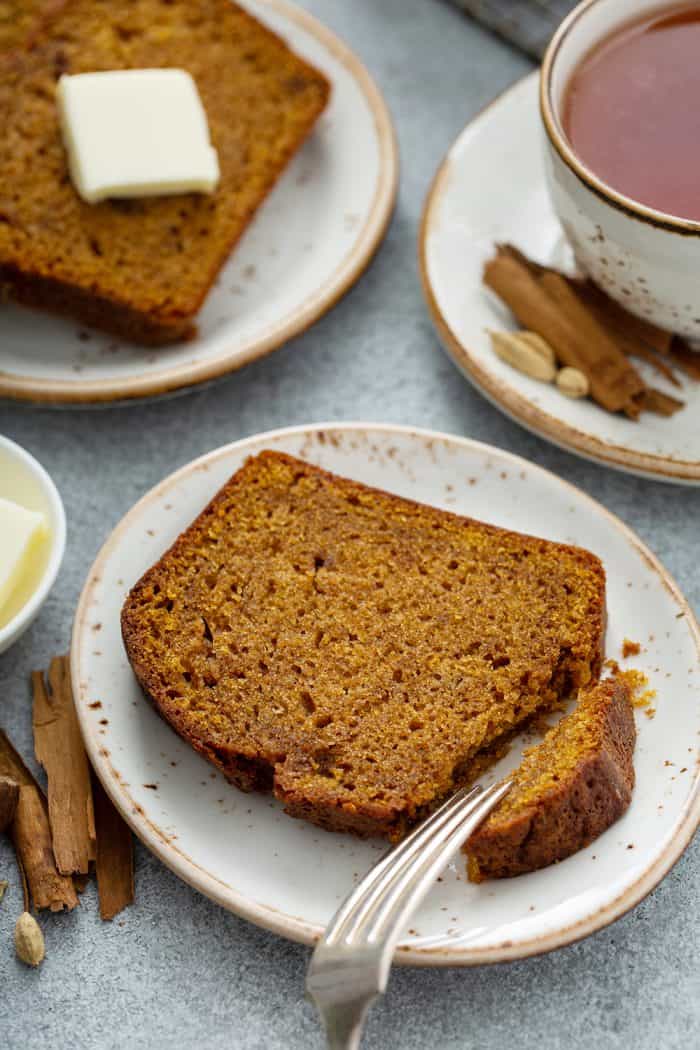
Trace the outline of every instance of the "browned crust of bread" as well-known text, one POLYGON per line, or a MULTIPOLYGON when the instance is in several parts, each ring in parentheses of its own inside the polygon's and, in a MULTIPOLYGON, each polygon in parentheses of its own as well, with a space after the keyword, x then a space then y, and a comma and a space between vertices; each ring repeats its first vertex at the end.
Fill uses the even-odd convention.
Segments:
MULTIPOLYGON (((220 40, 233 31, 256 35, 259 46, 285 50, 292 74, 285 103, 295 105, 296 80, 315 97, 294 118, 294 126, 276 140, 274 155, 249 170, 244 159, 250 146, 227 130, 217 88, 197 51, 195 76, 208 114, 222 170, 220 188, 211 195, 181 195, 86 205, 70 186, 56 118, 54 127, 41 127, 44 143, 25 142, 25 149, 34 148, 45 179, 47 146, 55 169, 55 212, 68 217, 69 231, 62 240, 37 251, 31 235, 32 225, 41 226, 43 218, 31 221, 26 230, 13 202, 17 182, 31 176, 0 173, 0 294, 23 305, 66 316, 140 345, 159 346, 190 339, 196 335, 195 319, 220 270, 293 157, 309 137, 330 96, 330 85, 325 76, 286 47, 283 40, 242 8, 228 0, 193 0, 190 14, 208 19, 227 16, 220 40), (148 254, 143 256, 144 275, 133 265, 118 282, 113 276, 122 266, 118 245, 111 258, 111 238, 115 233, 124 241, 138 242, 142 220, 148 224, 148 254), (81 256, 79 267, 65 266, 73 242, 101 243, 92 264, 81 256), (186 282, 171 270, 166 278, 153 271, 153 259, 163 259, 162 271, 174 261, 188 266, 186 282), (179 206, 192 213, 182 221, 179 206), (246 174, 244 183, 239 181, 241 163, 246 174), (178 241, 189 242, 184 252, 178 241), (15 242, 18 231, 24 240, 15 242)), ((45 93, 62 72, 84 72, 82 53, 62 40, 66 19, 74 34, 80 0, 55 0, 38 4, 21 43, 0 55, 0 84, 3 102, 22 95, 24 79, 29 78, 29 94, 39 93, 31 77, 42 76, 41 90, 45 93)), ((193 65, 193 51, 164 61, 165 44, 140 51, 136 65, 176 65, 186 69, 193 65)), ((130 68, 134 61, 102 58, 99 43, 91 39, 85 44, 93 58, 87 68, 130 68)), ((113 6, 114 25, 131 16, 128 7, 113 6)), ((106 2, 103 20, 108 22, 110 9, 106 2)))
POLYGON ((27 272, 14 265, 0 265, 0 301, 11 300, 23 306, 70 318, 128 341, 154 347, 192 339, 196 334, 196 326, 191 317, 178 320, 160 321, 91 290, 40 274, 27 272))
POLYGON ((471 838, 464 848, 469 856, 469 879, 477 882, 492 878, 512 877, 534 871, 564 859, 590 844, 624 814, 630 804, 635 780, 633 761, 636 730, 629 689, 621 680, 607 680, 594 687, 602 700, 595 716, 601 719, 598 747, 584 754, 576 766, 557 786, 519 812, 501 818, 498 807, 471 838))
MULTIPOLYGON (((394 805, 379 801, 356 803, 340 796, 332 790, 316 789, 312 798, 298 789, 299 773, 325 760, 324 745, 313 733, 292 739, 281 733, 272 748, 262 754, 248 739, 233 746, 218 746, 192 732, 177 705, 169 696, 157 668, 144 654, 139 609, 140 596, 160 578, 162 567, 171 555, 188 550, 194 534, 218 517, 221 505, 248 483, 247 468, 254 462, 276 461, 287 464, 301 476, 314 475, 352 495, 379 494, 394 505, 466 524, 474 520, 417 503, 336 475, 279 452, 264 451, 236 472, 195 520, 131 590, 122 608, 121 623, 123 640, 131 666, 148 699, 177 733, 243 791, 272 791, 285 805, 285 812, 329 830, 353 833, 362 837, 381 836, 396 840, 445 796, 435 797, 428 806, 394 805)), ((586 681, 598 679, 601 668, 605 622, 605 575, 600 561, 586 550, 520 535, 479 521, 480 530, 488 536, 509 536, 575 554, 600 581, 600 601, 588 620, 593 646, 584 658, 568 656, 554 672, 550 685, 560 699, 581 685, 578 675, 586 676, 586 681)), ((482 770, 478 754, 456 771, 451 789, 474 778, 473 769, 482 770)), ((498 738, 488 741, 488 747, 499 744, 498 738)))

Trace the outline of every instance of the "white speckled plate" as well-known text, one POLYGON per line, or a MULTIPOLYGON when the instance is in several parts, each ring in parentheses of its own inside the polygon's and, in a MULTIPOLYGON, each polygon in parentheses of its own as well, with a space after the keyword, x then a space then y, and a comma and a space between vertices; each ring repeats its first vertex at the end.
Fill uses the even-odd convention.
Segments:
MULTIPOLYGON (((120 638, 119 613, 126 593, 248 456, 268 447, 283 450, 340 473, 409 497, 553 539, 584 544, 602 557, 609 574, 608 654, 619 657, 624 636, 644 646, 634 665, 645 671, 658 694, 654 719, 638 714, 639 739, 635 759, 638 783, 629 812, 593 845, 557 866, 512 880, 472 885, 465 880, 464 856, 455 859, 417 913, 396 955, 399 961, 428 965, 472 964, 523 957, 565 944, 605 926, 643 898, 678 859, 700 820, 700 794, 695 750, 700 726, 699 629, 692 612, 668 574, 628 528, 576 488, 516 456, 465 439, 394 426, 334 424, 289 429, 256 436, 215 451, 176 472, 147 494, 118 525, 89 574, 76 615, 72 648, 73 679, 80 720, 90 757, 108 792, 138 836, 183 879, 225 907, 282 935, 311 943, 357 879, 379 856, 386 846, 324 831, 285 816, 279 803, 266 796, 241 794, 182 742, 143 698, 127 661, 120 638)), ((493 775, 515 763, 520 750, 516 747, 493 775)))
POLYGON ((344 44, 310 15, 285 0, 241 0, 248 9, 287 40, 290 46, 324 72, 332 83, 332 96, 315 129, 263 205, 221 273, 198 316, 199 335, 194 341, 156 349, 130 345, 63 319, 3 303, 0 318, 0 396, 57 403, 88 403, 124 401, 182 389, 230 372, 275 349, 310 326, 344 294, 361 275, 383 238, 394 205, 398 178, 398 154, 392 122, 382 97, 360 60, 344 44))
POLYGON ((589 400, 574 401, 562 396, 555 387, 536 382, 505 364, 492 353, 486 330, 514 327, 508 310, 481 285, 482 267, 498 241, 510 241, 538 260, 564 269, 573 265, 573 259, 549 200, 545 177, 537 91, 539 74, 534 72, 503 94, 462 131, 440 166, 425 203, 419 245, 422 280, 429 309, 445 349, 459 369, 493 403, 524 426, 568 450, 628 472, 671 482, 700 484, 700 384, 684 380, 682 392, 657 376, 646 364, 639 363, 640 372, 656 386, 687 401, 685 409, 669 420, 645 412, 638 423, 605 411, 589 400))

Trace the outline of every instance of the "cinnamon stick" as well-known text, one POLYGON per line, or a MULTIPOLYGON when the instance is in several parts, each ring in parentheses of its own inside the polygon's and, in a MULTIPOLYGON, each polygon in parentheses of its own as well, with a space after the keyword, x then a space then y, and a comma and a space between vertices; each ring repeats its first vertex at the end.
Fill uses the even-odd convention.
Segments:
POLYGON ((670 366, 652 350, 645 346, 626 339, 617 332, 614 337, 621 349, 629 356, 633 356, 645 361, 670 383, 677 387, 682 387, 681 383, 670 366))
POLYGON ((606 330, 590 312, 563 276, 554 272, 543 274, 539 282, 551 298, 563 311, 576 331, 577 339, 587 346, 587 368, 583 370, 588 376, 594 398, 602 403, 607 400, 609 405, 616 405, 613 411, 624 409, 632 398, 644 390, 645 384, 636 370, 630 363, 606 330))
POLYGON ((497 245, 499 253, 507 254, 527 268, 533 276, 540 277, 546 274, 555 274, 564 278, 572 289, 596 314, 602 325, 611 335, 623 337, 627 345, 636 344, 665 355, 668 351, 673 339, 672 333, 655 325, 651 322, 632 314, 605 293, 590 280, 565 276, 554 268, 545 266, 530 259, 512 244, 497 245))
POLYGON ((590 315, 562 276, 553 271, 537 273, 509 249, 499 251, 485 266, 484 281, 509 307, 523 326, 540 334, 552 347, 562 362, 580 370, 588 377, 593 399, 610 411, 634 410, 633 397, 644 389, 644 383, 614 342, 590 315))
POLYGON ((655 325, 651 322, 632 314, 605 293, 591 281, 580 282, 579 293, 586 303, 594 308, 607 328, 630 339, 662 354, 667 354, 673 339, 672 333, 655 325))
POLYGON ((641 407, 645 410, 667 417, 671 416, 684 407, 684 402, 672 397, 653 387, 647 387, 639 399, 641 407))
POLYGON ((43 672, 32 672, 34 697, 33 718, 35 756, 48 774, 48 806, 54 855, 59 872, 63 874, 87 874, 91 863, 96 858, 95 825, 89 765, 82 741, 74 705, 67 657, 56 657, 51 661, 48 674, 50 692, 46 688, 43 672))
MULTIPOLYGON (((635 357, 645 361, 667 380, 679 388, 681 384, 668 361, 668 348, 662 351, 653 349, 645 340, 640 337, 633 323, 626 327, 611 321, 607 297, 590 283, 571 282, 579 296, 601 325, 605 328, 623 353, 629 357, 635 357)), ((623 308, 618 307, 620 314, 624 314, 623 308)), ((637 319, 627 315, 633 322, 637 319)))
POLYGON ((53 853, 47 803, 40 787, 4 732, 0 729, 0 775, 9 777, 19 783, 19 794, 15 813, 9 829, 21 869, 24 873, 34 906, 37 910, 48 908, 52 911, 72 910, 78 902, 72 879, 59 873, 56 867, 53 853))
POLYGON ((19 795, 19 785, 16 780, 6 776, 0 776, 0 833, 5 832, 13 821, 17 806, 19 795))
POLYGON ((109 921, 134 901, 133 845, 131 832, 108 797, 97 777, 93 775, 92 780, 97 836, 96 872, 101 918, 109 921))
POLYGON ((59 873, 55 867, 50 830, 45 805, 42 798, 33 786, 21 785, 19 801, 13 825, 13 840, 18 854, 21 858, 34 906, 40 910, 48 907, 51 911, 71 910, 78 902, 76 892, 71 879, 59 873))

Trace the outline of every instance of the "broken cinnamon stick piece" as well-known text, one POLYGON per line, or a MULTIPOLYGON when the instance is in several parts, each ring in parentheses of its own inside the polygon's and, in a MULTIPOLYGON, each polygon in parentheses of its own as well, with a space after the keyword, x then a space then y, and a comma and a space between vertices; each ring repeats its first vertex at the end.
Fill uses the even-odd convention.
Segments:
POLYGON ((48 806, 54 854, 58 870, 63 874, 88 874, 90 863, 96 858, 95 826, 89 766, 81 736, 74 705, 67 657, 56 657, 51 662, 48 674, 50 692, 46 688, 43 672, 32 672, 32 680, 34 696, 33 717, 35 756, 48 774, 48 806))
POLYGON ((23 785, 20 789, 19 801, 13 825, 13 840, 18 854, 21 858, 34 906, 38 910, 48 908, 52 911, 71 910, 77 905, 78 900, 71 878, 60 874, 55 867, 50 830, 45 805, 35 787, 23 785))
POLYGON ((670 396, 655 388, 648 387, 639 398, 640 404, 643 409, 666 417, 670 417, 685 406, 684 402, 670 396))
POLYGON ((72 910, 78 903, 72 879, 59 873, 54 861, 47 805, 42 790, 4 732, 0 729, 0 775, 8 776, 20 785, 17 805, 12 823, 9 828, 20 867, 26 881, 34 906, 37 910, 48 908, 53 911, 72 910))
POLYGON ((101 919, 110 920, 134 901, 133 843, 131 832, 107 795, 97 777, 93 773, 92 782, 97 834, 97 848, 96 871, 101 919))
POLYGON ((595 308, 604 325, 616 333, 620 333, 662 354, 667 354, 673 339, 672 333, 655 325, 651 322, 632 314, 605 293, 590 280, 581 283, 578 289, 579 293, 587 304, 595 308))
POLYGON ((19 794, 19 785, 17 781, 7 776, 0 776, 0 833, 6 831, 13 820, 16 810, 19 794))
POLYGON ((601 302, 599 295, 603 300, 607 298, 594 289, 596 294, 591 295, 592 284, 577 285, 575 290, 587 307, 607 331, 622 352, 628 357, 635 357, 645 361, 666 379, 674 385, 680 387, 681 383, 676 376, 668 360, 668 352, 656 351, 639 338, 632 325, 627 329, 610 324, 610 320, 607 310, 601 307, 601 302))
POLYGON ((669 359, 687 375, 696 381, 700 381, 700 352, 692 350, 684 340, 679 337, 675 337, 668 352, 669 359))
POLYGON ((633 356, 645 361, 674 386, 681 387, 682 385, 670 366, 652 350, 647 347, 637 343, 627 342, 621 335, 616 333, 615 340, 623 351, 629 356, 633 356))

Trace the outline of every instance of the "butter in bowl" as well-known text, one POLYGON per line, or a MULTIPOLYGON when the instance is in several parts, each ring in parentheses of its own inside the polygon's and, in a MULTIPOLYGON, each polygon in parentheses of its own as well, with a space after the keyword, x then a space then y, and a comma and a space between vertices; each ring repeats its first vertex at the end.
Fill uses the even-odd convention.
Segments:
POLYGON ((9 648, 31 624, 48 596, 61 564, 65 548, 66 534, 65 512, 58 490, 46 471, 31 454, 6 437, 0 436, 0 653, 9 648))

